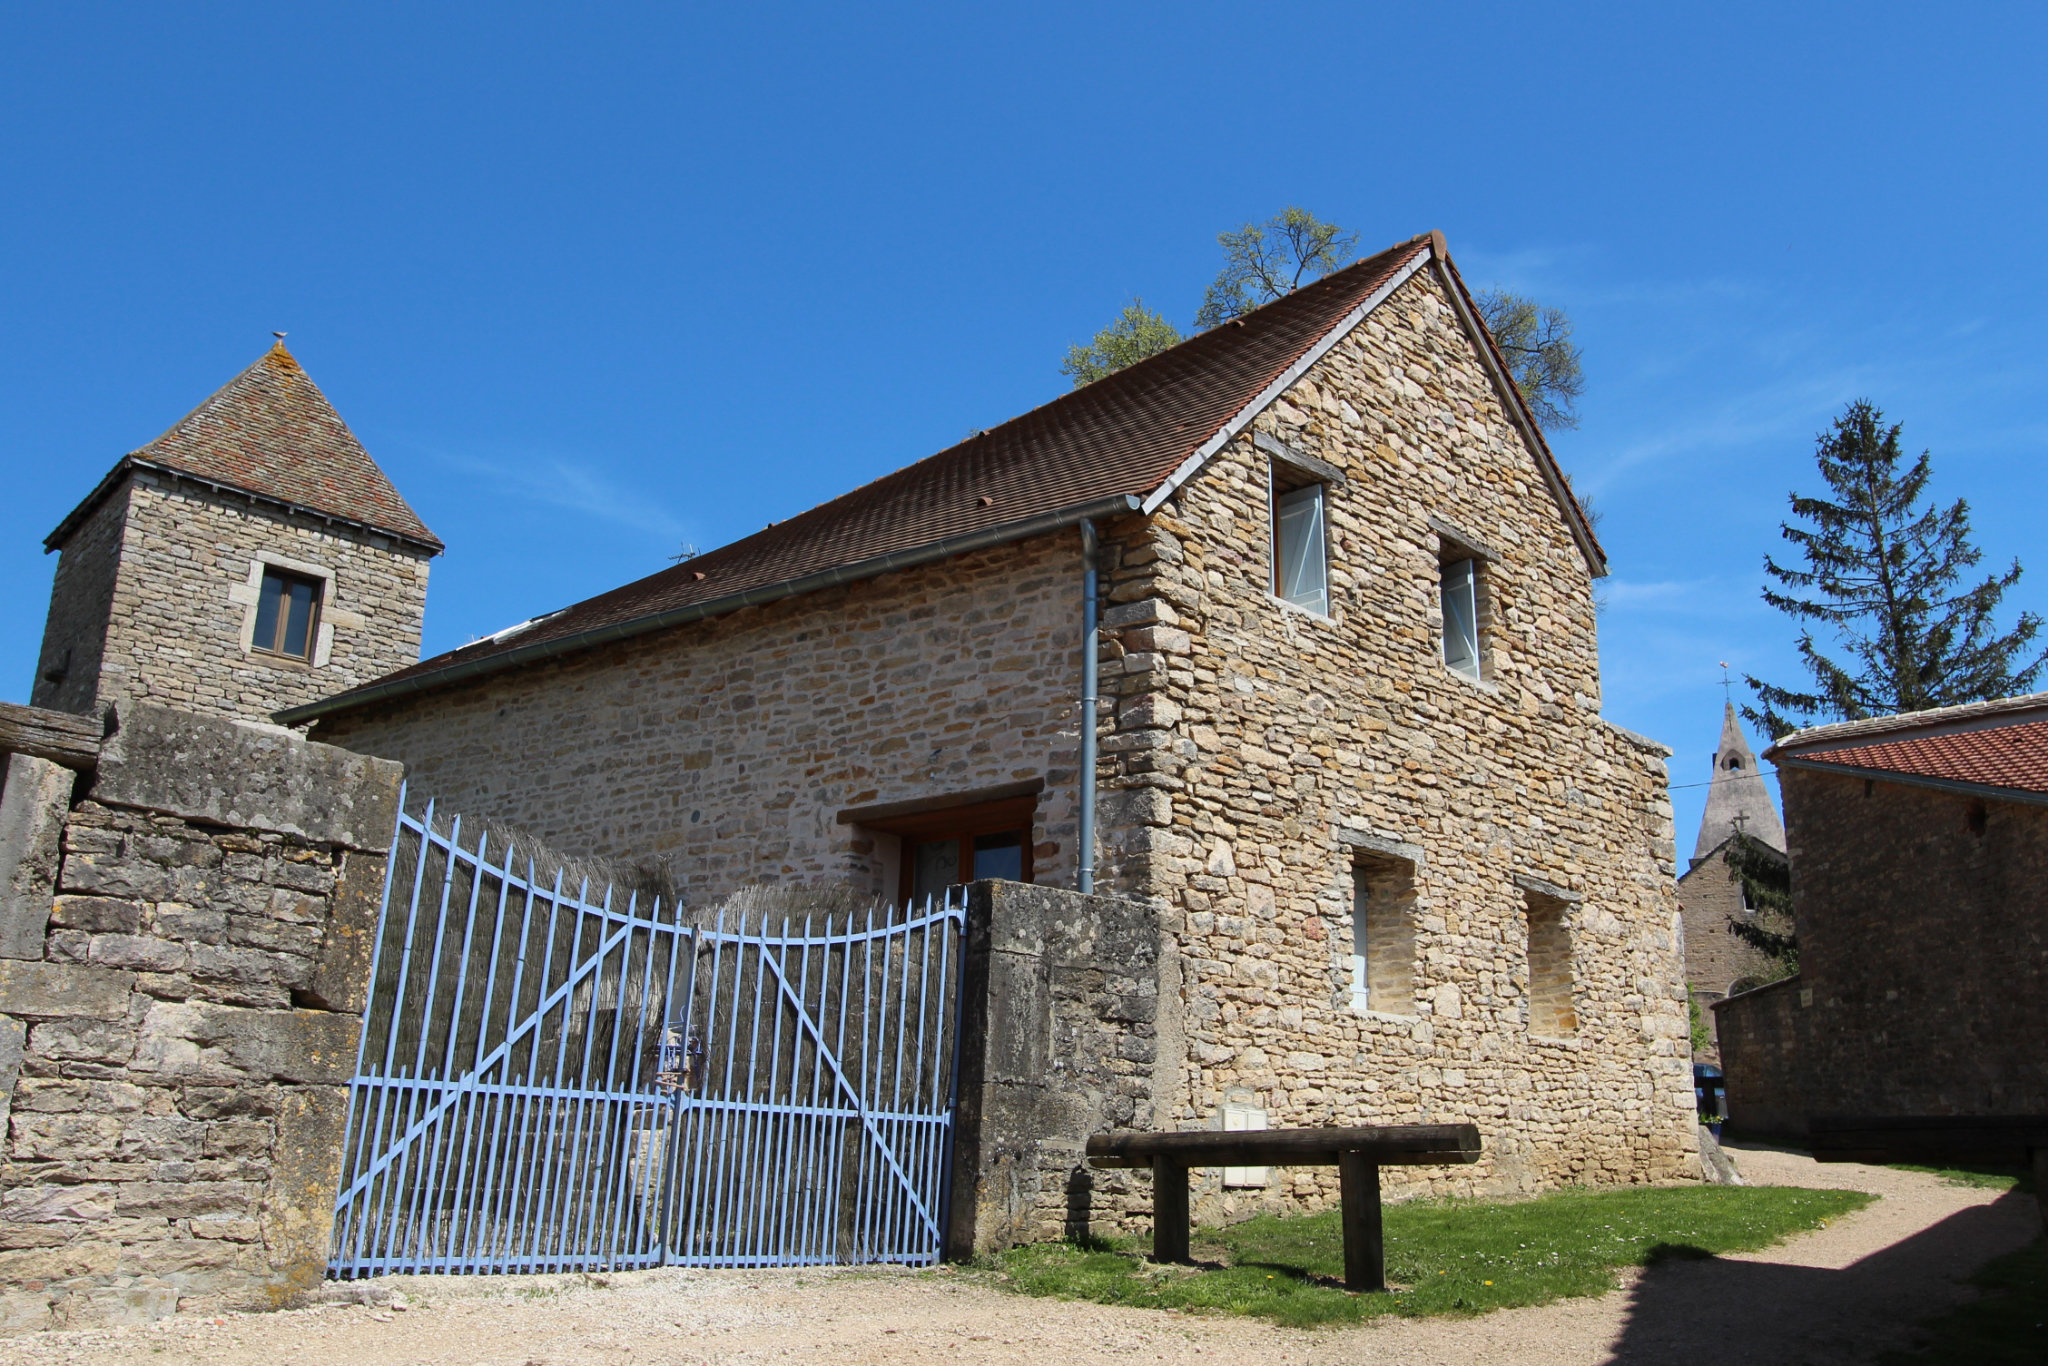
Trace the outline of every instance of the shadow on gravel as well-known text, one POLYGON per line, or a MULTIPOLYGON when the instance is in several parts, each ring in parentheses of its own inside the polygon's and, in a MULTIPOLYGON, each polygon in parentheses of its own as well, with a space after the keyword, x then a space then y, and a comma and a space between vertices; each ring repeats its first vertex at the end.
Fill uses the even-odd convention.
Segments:
POLYGON ((1714 1360, 1822 1366, 1867 1361, 1884 1349, 1906 1344, 1913 1325, 1947 1308, 1957 1297, 1929 1298, 1926 1287, 1965 1280, 1990 1259, 2027 1244, 2039 1233, 2041 1214, 2032 1196, 2009 1193, 1992 1204, 1963 1210, 1911 1237, 1839 1270, 1687 1256, 1693 1249, 1674 1249, 1651 1263, 1634 1290, 1624 1330, 1607 1362, 1612 1366, 1668 1366, 1670 1362, 1714 1360))

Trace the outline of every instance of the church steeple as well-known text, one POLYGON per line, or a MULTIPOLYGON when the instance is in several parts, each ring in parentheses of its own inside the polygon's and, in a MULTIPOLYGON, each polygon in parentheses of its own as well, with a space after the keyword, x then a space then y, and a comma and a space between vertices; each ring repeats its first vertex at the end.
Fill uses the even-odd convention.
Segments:
POLYGON ((1782 822, 1739 721, 1731 700, 1726 704, 1721 737, 1713 758, 1712 779, 1693 858, 1695 864, 1709 856, 1738 830, 1782 852, 1787 846, 1782 822))

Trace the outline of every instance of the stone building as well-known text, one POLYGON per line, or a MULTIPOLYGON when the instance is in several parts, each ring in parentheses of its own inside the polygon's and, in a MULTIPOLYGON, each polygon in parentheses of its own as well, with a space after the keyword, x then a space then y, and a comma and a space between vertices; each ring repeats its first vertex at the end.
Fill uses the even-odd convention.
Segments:
POLYGON ((1708 799, 1688 869, 1677 882, 1684 928, 1686 980, 1694 1002, 1709 1024, 1709 1047, 1699 1056, 1701 1061, 1718 1060, 1718 1044, 1714 1039, 1712 1006, 1730 994, 1764 984, 1774 974, 1768 957, 1730 931, 1732 923, 1749 920, 1756 914, 1736 873, 1723 861, 1728 844, 1739 830, 1781 855, 1786 845, 1782 823, 1731 701, 1725 707, 1720 740, 1713 755, 1708 799))
MULTIPOLYGON (((1471 1120, 1485 1132, 1486 1161, 1449 1175, 1403 1168, 1401 1178, 1467 1192, 1697 1174, 1664 748, 1602 719, 1591 580, 1607 571, 1600 546, 1482 326, 1439 234, 1397 245, 1239 319, 742 541, 357 688, 279 714, 325 741, 404 762, 414 794, 518 826, 576 854, 663 859, 690 898, 705 902, 752 882, 844 883, 898 901, 971 878, 1000 877, 1110 892, 1157 921, 1143 991, 1159 995, 1158 1024, 1124 1038, 1114 1065, 1146 1076, 1144 1108, 1106 1120, 1170 1128, 1471 1120)), ((1263 1172, 1224 1203, 1322 1197, 1330 1172, 1263 1172)))
POLYGON ((37 707, 97 715, 124 698, 146 699, 196 712, 265 720, 272 712, 374 679, 418 660, 429 560, 443 549, 281 342, 157 439, 122 459, 44 541, 60 557, 31 699, 37 707))
MULTIPOLYGON (((1800 954, 1799 975, 1731 998, 1717 1007, 1732 1124, 1743 1133, 1798 1139, 1821 1125, 1907 1126, 1984 1134, 2003 1125, 2035 1124, 2039 1148, 2048 1149, 2048 1075, 2039 1046, 2048 1026, 2048 693, 1815 728, 1789 735, 1765 753, 1777 764, 1784 796, 1800 954)), ((1981 1149, 1947 1153, 1945 1160, 2002 1160, 1981 1149)), ((2014 1141, 2003 1160, 2024 1160, 2026 1145, 2014 1141)))

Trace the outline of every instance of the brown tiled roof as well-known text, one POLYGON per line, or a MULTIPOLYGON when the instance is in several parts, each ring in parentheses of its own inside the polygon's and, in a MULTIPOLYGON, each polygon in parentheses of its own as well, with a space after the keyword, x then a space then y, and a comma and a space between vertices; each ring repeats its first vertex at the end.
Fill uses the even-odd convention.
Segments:
POLYGON ((1819 728, 1789 736, 1766 753, 1781 764, 1812 765, 2048 795, 2048 696, 2036 695, 1819 728))
MULTIPOLYGON (((744 539, 524 625, 460 648, 335 697, 278 714, 291 723, 424 686, 428 678, 451 680, 689 618, 695 609, 742 605, 733 601, 856 566, 890 567, 887 559, 997 536, 1007 527, 1023 534, 1049 514, 1122 500, 1131 506, 1162 487, 1177 469, 1357 308, 1442 240, 1432 234, 1396 245, 1246 315, 1085 386, 950 448, 744 539)), ((1537 455, 1556 474, 1547 449, 1537 455)))
POLYGON ((154 466, 399 536, 438 551, 444 548, 413 511, 297 361, 280 342, 150 444, 130 454, 45 542, 57 549, 73 528, 131 467, 154 466))

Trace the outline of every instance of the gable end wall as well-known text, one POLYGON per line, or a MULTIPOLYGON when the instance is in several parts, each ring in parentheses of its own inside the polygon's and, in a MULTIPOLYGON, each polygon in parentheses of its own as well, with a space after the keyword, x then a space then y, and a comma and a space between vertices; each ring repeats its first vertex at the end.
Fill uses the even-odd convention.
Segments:
MULTIPOLYGON (((1531 1189, 1561 1181, 1650 1181, 1694 1173, 1696 1154, 1666 774, 1658 754, 1601 720, 1594 612, 1586 566, 1551 493, 1431 274, 1406 283, 1159 511, 1118 538, 1105 688, 1117 708, 1100 775, 1110 825, 1103 890, 1169 901, 1178 911, 1186 1016, 1182 1086, 1154 1119, 1164 1127, 1215 1128, 1228 1101, 1262 1106, 1270 1126, 1473 1120, 1484 1132, 1488 1158, 1473 1169, 1404 1169, 1397 1178, 1450 1191, 1531 1189), (1413 1009, 1359 1016, 1350 1006, 1351 852, 1340 827, 1421 849, 1413 1009), (1328 492, 1333 615, 1325 620, 1271 596, 1268 456, 1253 444, 1260 431, 1346 472, 1328 492), (1569 890, 1577 1035, 1560 1042, 1530 1036, 1524 893, 1517 874, 1569 890), (1434 517, 1490 548, 1485 681, 1477 684, 1441 664, 1434 517)), ((1205 1198, 1227 1212, 1291 1196, 1317 1201, 1334 1193, 1332 1172, 1278 1171, 1267 1194, 1210 1190, 1205 1198)))

